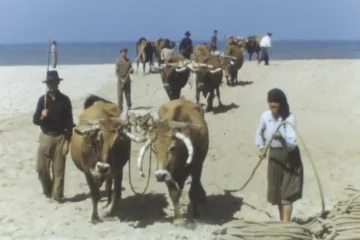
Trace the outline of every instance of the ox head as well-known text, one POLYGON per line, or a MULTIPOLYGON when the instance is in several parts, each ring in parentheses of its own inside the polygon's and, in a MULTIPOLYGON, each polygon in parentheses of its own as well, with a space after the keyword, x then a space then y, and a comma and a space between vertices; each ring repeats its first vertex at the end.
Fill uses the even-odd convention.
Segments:
MULTIPOLYGON (((173 183, 177 185, 172 176, 175 169, 183 168, 191 164, 193 158, 194 150, 192 143, 188 136, 188 128, 200 128, 196 125, 193 125, 186 123, 160 119, 158 113, 145 116, 147 123, 142 125, 141 129, 146 129, 148 137, 145 143, 140 150, 137 163, 141 174, 143 177, 142 165, 146 151, 153 146, 153 149, 157 158, 158 168, 155 173, 156 181, 173 183), (181 160, 186 158, 186 162, 181 160)), ((137 118, 144 119, 144 115, 137 118)))
POLYGON ((188 67, 189 62, 183 61, 179 61, 181 62, 171 63, 166 63, 162 64, 157 68, 161 70, 161 77, 164 87, 167 88, 173 78, 176 77, 189 74, 190 70, 189 65, 188 67))
POLYGON ((201 91, 202 90, 204 89, 205 85, 205 81, 214 75, 222 73, 222 69, 223 70, 221 67, 217 68, 214 68, 214 66, 210 64, 193 62, 191 65, 188 65, 192 72, 196 73, 196 79, 197 89, 201 91))
POLYGON ((224 73, 225 73, 225 77, 229 76, 229 72, 230 73, 234 71, 237 71, 236 66, 236 57, 235 57, 228 55, 224 55, 220 58, 222 58, 224 73))
POLYGON ((128 117, 123 115, 118 118, 112 117, 114 118, 90 119, 92 120, 82 119, 74 130, 75 133, 82 136, 85 142, 91 150, 89 150, 93 152, 89 152, 94 158, 95 161, 89 161, 90 169, 91 174, 95 177, 104 177, 108 176, 111 172, 111 168, 110 153, 115 143, 116 144, 125 144, 127 143, 117 141, 122 140, 129 139, 136 142, 143 142, 147 139, 137 137, 131 133, 128 126, 128 122, 124 120, 128 117))

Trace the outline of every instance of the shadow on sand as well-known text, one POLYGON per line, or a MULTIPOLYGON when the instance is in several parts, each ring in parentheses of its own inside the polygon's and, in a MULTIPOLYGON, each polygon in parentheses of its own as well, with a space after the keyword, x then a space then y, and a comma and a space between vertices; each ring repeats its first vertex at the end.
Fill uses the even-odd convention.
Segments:
MULTIPOLYGON (((228 193, 217 195, 211 195, 207 196, 206 204, 201 205, 201 213, 199 221, 205 223, 213 225, 217 225, 226 223, 236 219, 233 215, 238 211, 240 211, 243 204, 243 199, 239 197, 234 196, 228 193)), ((191 211, 191 207, 189 204, 188 210, 189 220, 191 217, 190 215, 191 211)))
POLYGON ((144 195, 135 195, 122 199, 119 203, 118 210, 116 214, 117 218, 122 222, 133 221, 137 221, 136 228, 144 228, 157 222, 170 222, 172 219, 167 218, 164 210, 168 205, 167 198, 166 200, 165 194, 146 194, 144 195))
POLYGON ((213 107, 213 114, 216 114, 225 113, 233 109, 235 109, 239 108, 239 105, 235 104, 236 103, 232 103, 228 105, 223 104, 222 106, 213 107))
POLYGON ((237 81, 235 84, 235 86, 245 86, 253 84, 253 81, 237 81))
MULTIPOLYGON (((86 200, 86 199, 91 197, 90 193, 82 193, 72 196, 74 197, 66 198, 65 197, 64 202, 68 202, 73 203, 80 202, 86 200)), ((107 194, 105 190, 100 190, 100 202, 104 202, 107 201, 107 194)), ((122 186, 122 191, 125 190, 124 186, 123 188, 122 186)))

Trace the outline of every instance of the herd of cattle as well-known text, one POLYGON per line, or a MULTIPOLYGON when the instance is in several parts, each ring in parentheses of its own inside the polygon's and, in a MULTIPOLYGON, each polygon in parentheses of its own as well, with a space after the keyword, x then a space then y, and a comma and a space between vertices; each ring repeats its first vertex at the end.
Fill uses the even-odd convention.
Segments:
POLYGON ((161 60, 161 52, 164 47, 164 42, 169 41, 173 49, 177 44, 167 39, 159 39, 155 41, 149 41, 145 38, 140 38, 136 44, 137 58, 136 62, 138 71, 140 61, 143 66, 143 72, 145 73, 146 62, 150 64, 150 69, 156 69, 160 71, 161 79, 165 90, 170 100, 172 100, 180 98, 182 88, 189 82, 190 73, 195 73, 196 102, 199 103, 201 92, 207 100, 207 104, 206 111, 211 111, 213 107, 213 100, 216 94, 219 101, 219 105, 221 105, 220 94, 220 87, 224 75, 228 86, 233 86, 238 82, 237 75, 244 62, 244 52, 248 52, 250 61, 253 53, 257 53, 257 59, 259 55, 260 48, 259 43, 262 36, 252 36, 245 38, 233 37, 229 37, 227 41, 224 53, 216 52, 211 52, 209 47, 205 44, 196 45, 189 59, 180 54, 165 60, 161 60), (158 67, 154 67, 154 57, 158 63, 158 67))
MULTIPOLYGON (((83 113, 79 116, 79 122, 74 129, 71 144, 71 156, 77 168, 84 173, 91 195, 93 207, 92 211, 91 222, 96 223, 101 221, 98 212, 98 203, 100 199, 100 188, 105 181, 107 196, 107 210, 105 216, 111 216, 115 214, 117 204, 121 197, 121 193, 123 174, 123 168, 131 157, 131 142, 142 143, 137 162, 142 175, 142 164, 146 151, 154 151, 157 161, 158 168, 155 173, 157 181, 166 183, 174 208, 174 224, 184 224, 184 219, 181 214, 179 201, 183 187, 189 175, 192 179, 189 194, 193 217, 199 217, 198 204, 206 201, 206 193, 201 182, 202 167, 209 148, 209 137, 208 128, 205 118, 205 112, 199 103, 200 93, 208 99, 206 110, 211 110, 215 92, 221 105, 219 88, 222 80, 224 70, 228 85, 233 85, 237 75, 237 71, 242 67, 244 59, 243 51, 251 40, 230 38, 223 55, 213 54, 206 45, 197 45, 190 59, 185 59, 182 55, 174 56, 158 66, 165 89, 169 96, 170 101, 160 106, 159 110, 154 113, 149 112, 141 115, 126 111, 109 101, 94 95, 89 96, 85 101, 83 113), (196 74, 196 103, 180 97, 181 88, 185 86, 190 75, 190 71, 196 74)), ((160 53, 162 40, 158 40, 153 44, 141 39, 140 44, 155 51, 154 57, 158 58, 160 53)), ((143 52, 147 54, 151 51, 146 48, 143 52)), ((144 63, 150 59, 144 57, 144 63)))

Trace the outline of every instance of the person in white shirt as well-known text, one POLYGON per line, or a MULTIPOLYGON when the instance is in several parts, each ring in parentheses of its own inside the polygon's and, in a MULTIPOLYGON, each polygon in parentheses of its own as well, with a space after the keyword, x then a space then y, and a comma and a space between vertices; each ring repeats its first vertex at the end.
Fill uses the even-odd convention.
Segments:
POLYGON ((164 62, 169 60, 172 56, 175 56, 175 51, 171 46, 170 41, 169 39, 165 39, 164 42, 164 46, 162 50, 161 51, 161 63, 165 63, 164 62))
POLYGON ((259 44, 261 49, 261 53, 258 62, 259 65, 264 59, 265 65, 269 65, 269 50, 272 46, 271 39, 272 33, 268 32, 261 40, 259 44))
POLYGON ((57 63, 57 58, 58 54, 57 43, 56 41, 52 41, 51 49, 52 63, 52 68, 55 69, 56 69, 57 63))
POLYGON ((302 198, 303 182, 303 166, 295 132, 290 125, 281 125, 279 132, 275 134, 276 129, 283 120, 287 121, 295 125, 295 118, 290 112, 289 106, 287 101, 286 96, 282 90, 275 88, 268 92, 268 103, 270 110, 265 111, 261 116, 259 124, 256 131, 255 143, 259 151, 260 160, 266 157, 265 147, 274 135, 273 141, 270 144, 267 175, 268 182, 267 197, 267 201, 272 204, 278 206, 281 221, 290 221, 292 212, 292 206, 295 201, 302 198))

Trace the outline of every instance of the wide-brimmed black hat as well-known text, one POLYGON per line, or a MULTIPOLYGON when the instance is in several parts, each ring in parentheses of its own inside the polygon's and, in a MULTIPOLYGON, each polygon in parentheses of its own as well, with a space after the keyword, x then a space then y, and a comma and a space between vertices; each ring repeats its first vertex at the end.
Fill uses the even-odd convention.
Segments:
POLYGON ((50 70, 52 71, 48 71, 47 74, 46 79, 42 82, 47 83, 56 81, 60 81, 64 79, 60 78, 59 77, 58 72, 55 70, 50 70))
POLYGON ((185 34, 185 36, 190 36, 191 35, 189 31, 186 31, 185 34))

